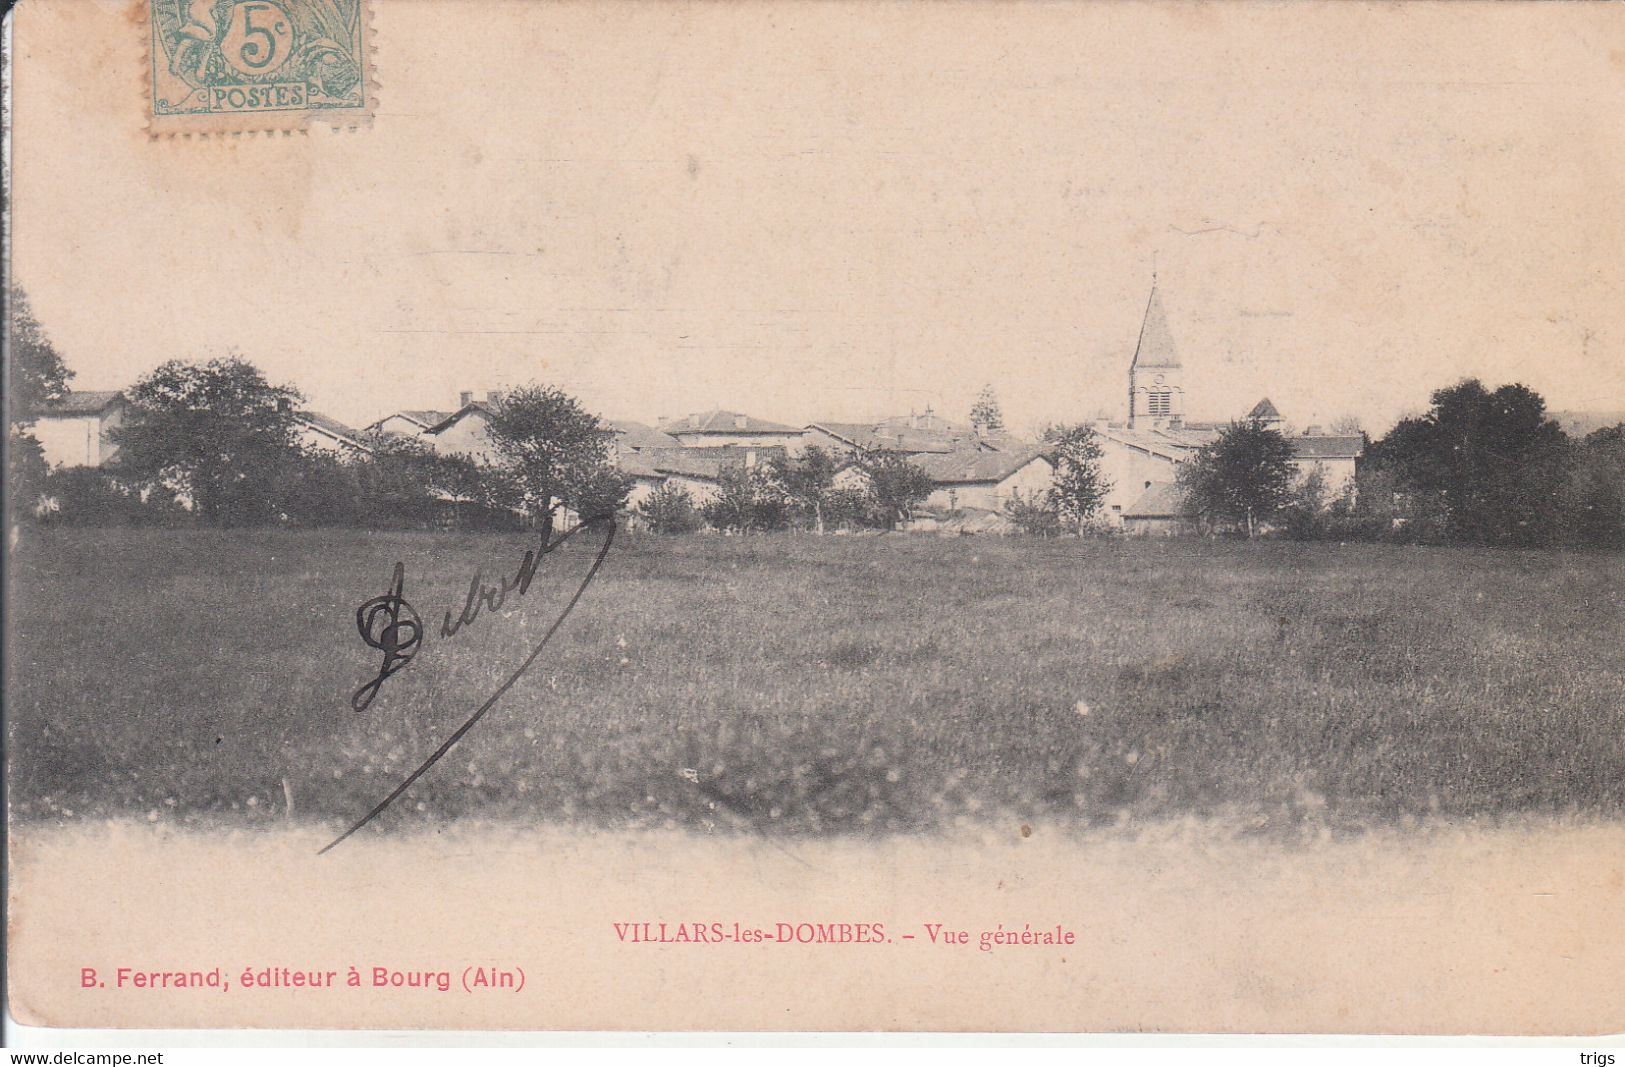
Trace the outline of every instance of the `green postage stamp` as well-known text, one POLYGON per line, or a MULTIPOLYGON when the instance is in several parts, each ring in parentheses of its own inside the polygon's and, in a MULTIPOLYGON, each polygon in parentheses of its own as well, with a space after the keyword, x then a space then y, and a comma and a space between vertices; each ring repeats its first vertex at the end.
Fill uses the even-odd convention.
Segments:
POLYGON ((150 130, 154 133, 207 133, 301 129, 316 121, 344 127, 369 119, 375 93, 368 52, 368 12, 365 0, 147 0, 150 34, 150 130))

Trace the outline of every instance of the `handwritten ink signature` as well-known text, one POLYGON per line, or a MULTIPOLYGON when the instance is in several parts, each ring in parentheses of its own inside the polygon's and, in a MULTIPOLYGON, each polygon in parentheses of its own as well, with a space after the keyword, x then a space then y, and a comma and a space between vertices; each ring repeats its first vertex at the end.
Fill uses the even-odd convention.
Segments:
MULTIPOLYGON (((455 626, 448 611, 441 632, 448 637, 478 615, 482 603, 496 610, 515 588, 522 596, 528 589, 542 558, 586 528, 599 528, 605 537, 581 583, 526 658, 466 721, 388 795, 346 831, 318 851, 318 856, 327 853, 375 819, 448 753, 500 700, 533 664, 578 603, 604 563, 617 532, 613 516, 582 523, 558 539, 545 542, 540 551, 527 550, 517 574, 494 591, 484 585, 478 571, 470 585, 469 597, 455 626)), ((363 603, 356 616, 365 643, 385 652, 385 663, 378 676, 357 691, 351 705, 371 685, 371 692, 361 704, 363 709, 387 677, 406 666, 417 650, 423 632, 415 611, 404 600, 404 565, 396 563, 389 593, 363 603)))
POLYGON ((385 658, 377 675, 354 692, 351 699, 352 708, 359 713, 368 707, 388 677, 408 665, 420 646, 422 638, 422 625, 417 613, 404 599, 404 563, 397 561, 394 566, 390 592, 364 602, 356 611, 357 627, 364 642, 370 647, 381 650, 385 658))
MULTIPOLYGON (((364 643, 384 653, 383 663, 377 675, 355 690, 351 700, 352 708, 359 713, 368 707, 388 677, 407 666, 420 648, 424 634, 421 620, 416 611, 404 598, 404 564, 396 561, 390 591, 363 603, 356 611, 357 628, 364 643)), ((440 630, 441 638, 452 638, 466 625, 476 620, 484 607, 494 612, 503 609, 511 592, 523 596, 527 593, 546 555, 558 549, 589 524, 581 524, 557 539, 546 540, 539 550, 527 549, 515 574, 494 587, 485 585, 482 571, 476 570, 470 581, 465 601, 458 618, 454 621, 450 611, 446 612, 440 630)))

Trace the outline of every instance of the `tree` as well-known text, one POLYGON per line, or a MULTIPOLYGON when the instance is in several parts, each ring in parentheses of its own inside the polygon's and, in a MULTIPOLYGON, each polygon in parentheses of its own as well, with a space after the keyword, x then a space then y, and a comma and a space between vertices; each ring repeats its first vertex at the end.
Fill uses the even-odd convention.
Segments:
POLYGON ((349 462, 334 452, 313 448, 300 451, 295 462, 288 465, 276 494, 282 512, 290 523, 308 526, 363 526, 382 517, 368 491, 369 462, 349 462))
POLYGON ((421 440, 398 434, 378 433, 369 436, 370 456, 359 468, 370 523, 388 526, 423 526, 434 521, 440 506, 434 491, 441 481, 438 475, 444 459, 421 440))
POLYGON ((657 488, 638 503, 636 510, 653 532, 661 534, 679 534, 692 532, 700 526, 701 518, 689 491, 683 487, 669 482, 657 488))
POLYGON ((8 410, 7 477, 6 508, 13 517, 32 512, 37 505, 49 471, 42 450, 31 430, 37 409, 66 395, 72 375, 32 312, 27 295, 18 285, 8 288, 8 312, 6 341, 8 375, 5 388, 8 410))
POLYGON ((825 500, 824 517, 826 524, 838 528, 849 528, 870 525, 883 525, 875 522, 872 503, 865 489, 855 485, 845 485, 832 488, 825 500))
POLYGON ((126 424, 115 431, 120 470, 135 482, 171 488, 189 497, 201 520, 212 525, 233 525, 274 521, 280 519, 288 474, 299 462, 293 411, 302 397, 292 387, 271 385, 253 364, 234 356, 201 363, 167 362, 140 380, 128 393, 131 409, 126 424))
POLYGON ((889 530, 910 520, 916 507, 930 495, 934 485, 929 475, 902 454, 877 450, 860 452, 856 463, 867 481, 867 493, 877 522, 889 530))
POLYGON ((1232 423, 1215 442, 1205 447, 1179 468, 1178 481, 1188 506, 1211 526, 1217 520, 1228 520, 1243 525, 1249 538, 1256 536, 1258 524, 1272 516, 1285 501, 1292 481, 1292 448, 1283 435, 1257 420, 1232 423))
POLYGON ((11 430, 7 453, 6 507, 8 521, 13 522, 31 515, 38 507, 50 473, 39 442, 31 433, 14 426, 11 430))
POLYGON ((1055 469, 1050 494, 1055 511, 1081 533, 1096 515, 1112 485, 1102 471, 1103 450, 1094 429, 1086 424, 1049 426, 1043 434, 1046 453, 1055 469))
POLYGON ((1003 513, 1027 536, 1049 537, 1056 535, 1060 530, 1062 518, 1055 506, 1053 493, 1048 492, 1024 497, 1017 491, 1005 502, 1003 513))
POLYGON ((1625 423, 1592 431, 1573 451, 1572 468, 1566 490, 1565 516, 1569 539, 1577 544, 1596 547, 1625 548, 1625 423))
POLYGON ((971 410, 970 419, 973 427, 979 435, 989 435, 1005 429, 1000 405, 992 385, 988 384, 984 386, 971 410))
POLYGON ((610 515, 624 502, 632 481, 614 469, 611 450, 614 433, 570 395, 553 387, 532 384, 510 391, 494 406, 488 433, 517 490, 519 507, 542 527, 550 529, 560 509, 573 510, 586 522, 610 515))
POLYGON ((20 286, 12 285, 8 290, 7 348, 9 373, 6 385, 9 424, 14 427, 24 427, 32 424, 37 409, 67 395, 69 380, 75 375, 66 366, 41 325, 34 316, 26 293, 20 286))
POLYGON ((722 468, 718 478, 718 492, 703 504, 702 511, 707 523, 719 530, 736 530, 742 533, 780 528, 787 521, 788 503, 770 474, 762 468, 731 465, 722 468))
POLYGON ((1331 503, 1323 467, 1317 462, 1306 475, 1290 488, 1279 512, 1280 524, 1287 535, 1296 540, 1316 540, 1325 536, 1329 528, 1331 503))
POLYGON ((768 462, 768 471, 782 494, 792 507, 811 520, 818 533, 824 533, 827 507, 837 469, 837 461, 834 455, 820 446, 814 445, 806 448, 799 457, 789 456, 776 456, 768 462))
POLYGON ((1486 544, 1535 544, 1552 539, 1558 531, 1569 456, 1569 440, 1555 421, 1546 418, 1544 399, 1522 384, 1504 385, 1491 392, 1474 378, 1432 393, 1432 408, 1422 416, 1403 420, 1368 450, 1367 463, 1394 473, 1405 490, 1425 498, 1435 494, 1443 501, 1445 533, 1450 539, 1486 544))
POLYGON ((435 454, 429 469, 431 495, 438 500, 450 503, 454 522, 459 526, 506 529, 519 525, 522 515, 522 490, 513 471, 508 466, 482 464, 466 454, 435 454))

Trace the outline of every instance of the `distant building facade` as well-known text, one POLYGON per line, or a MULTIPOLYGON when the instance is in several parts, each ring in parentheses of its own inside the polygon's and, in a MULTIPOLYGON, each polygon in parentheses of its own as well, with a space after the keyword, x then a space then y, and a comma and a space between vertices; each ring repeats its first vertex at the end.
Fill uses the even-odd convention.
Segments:
POLYGON ((31 432, 40 445, 46 463, 52 467, 101 467, 116 457, 117 447, 113 440, 113 432, 124 423, 129 405, 120 391, 77 391, 68 393, 57 401, 36 409, 31 432))
POLYGON ((658 429, 676 439, 681 446, 691 448, 711 448, 728 446, 747 447, 790 447, 800 444, 804 429, 756 418, 743 413, 715 410, 659 422, 658 429))

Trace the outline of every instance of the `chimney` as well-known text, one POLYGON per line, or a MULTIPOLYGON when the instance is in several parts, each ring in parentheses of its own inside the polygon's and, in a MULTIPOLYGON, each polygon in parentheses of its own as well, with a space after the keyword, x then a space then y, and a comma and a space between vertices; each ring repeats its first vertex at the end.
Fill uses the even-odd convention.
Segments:
POLYGON ((501 394, 500 390, 489 390, 487 393, 486 402, 490 405, 495 406, 501 403, 501 394))
POLYGON ((1303 435, 1304 437, 1319 436, 1321 433, 1321 427, 1318 425, 1311 425, 1304 430, 1303 435))
POLYGON ((735 428, 738 430, 743 430, 747 428, 748 422, 748 417, 742 414, 735 416, 735 428))
POLYGON ((473 391, 462 391, 459 395, 459 409, 466 407, 473 402, 473 391))

